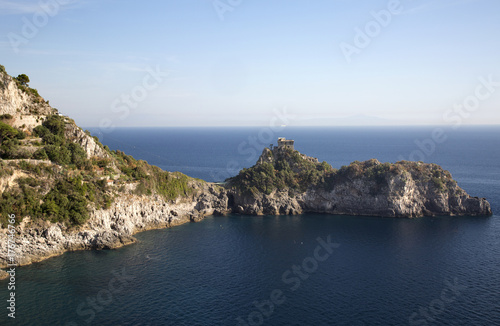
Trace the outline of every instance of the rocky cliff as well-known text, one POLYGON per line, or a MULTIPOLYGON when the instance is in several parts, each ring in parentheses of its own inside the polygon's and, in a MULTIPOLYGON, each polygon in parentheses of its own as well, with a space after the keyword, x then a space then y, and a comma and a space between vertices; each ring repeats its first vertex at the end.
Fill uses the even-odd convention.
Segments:
POLYGON ((274 148, 273 150, 265 149, 255 166, 242 172, 237 176, 229 180, 228 185, 233 191, 235 212, 260 215, 267 214, 293 214, 309 212, 350 215, 362 215, 392 217, 410 217, 455 215, 488 216, 492 214, 489 203, 483 198, 471 197, 452 179, 451 174, 435 164, 403 161, 392 164, 380 162, 374 159, 364 162, 355 162, 338 170, 332 168, 324 162, 320 163, 315 159, 285 148, 274 148))
MULTIPOLYGON (((174 201, 167 201, 160 196, 148 196, 126 195, 116 199, 108 209, 92 209, 91 216, 85 224, 77 227, 70 227, 63 223, 53 223, 46 221, 26 218, 18 225, 15 240, 15 255, 18 265, 25 265, 40 261, 63 253, 67 251, 97 249, 111 249, 135 242, 134 234, 145 230, 169 227, 200 220, 209 215, 226 214, 228 205, 226 191, 220 187, 202 182, 195 185, 200 191, 200 195, 174 201)), ((7 229, 0 229, 0 267, 7 267, 7 229)))
POLYGON ((48 102, 41 97, 36 90, 20 84, 17 80, 7 74, 4 67, 0 65, 0 115, 7 114, 11 116, 9 123, 15 127, 30 131, 42 122, 47 116, 58 112, 50 106, 48 102))

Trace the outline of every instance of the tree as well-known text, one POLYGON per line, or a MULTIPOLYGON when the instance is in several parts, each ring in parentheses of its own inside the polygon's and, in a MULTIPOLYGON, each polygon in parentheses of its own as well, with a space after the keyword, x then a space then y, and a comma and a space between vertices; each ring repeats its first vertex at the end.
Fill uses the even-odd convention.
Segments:
POLYGON ((66 124, 63 119, 62 117, 55 115, 51 115, 44 121, 42 125, 48 129, 51 133, 57 136, 64 137, 65 126, 66 124))
POLYGON ((16 79, 22 84, 20 85, 27 86, 30 81, 29 77, 25 74, 20 74, 16 79))
POLYGON ((18 135, 19 131, 11 126, 3 122, 0 122, 0 144, 6 139, 10 139, 14 138, 18 135))

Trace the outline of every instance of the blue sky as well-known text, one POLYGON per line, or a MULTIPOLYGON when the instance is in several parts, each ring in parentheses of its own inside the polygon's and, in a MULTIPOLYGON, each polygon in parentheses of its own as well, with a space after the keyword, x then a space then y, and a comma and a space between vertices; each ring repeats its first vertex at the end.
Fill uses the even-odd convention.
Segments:
POLYGON ((12 76, 25 73, 31 78, 31 83, 52 105, 84 126, 188 126, 267 125, 285 112, 290 119, 277 120, 289 125, 393 125, 494 124, 500 124, 500 37, 500 2, 496 0, 400 0, 381 1, 321 0, 178 0, 174 1, 82 0, 0 0, 0 62, 12 76))

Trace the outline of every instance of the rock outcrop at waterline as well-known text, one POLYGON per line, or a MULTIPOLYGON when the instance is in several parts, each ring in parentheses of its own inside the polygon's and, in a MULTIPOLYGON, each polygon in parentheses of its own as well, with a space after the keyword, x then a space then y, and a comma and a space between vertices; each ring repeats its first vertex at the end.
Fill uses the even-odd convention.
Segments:
POLYGON ((364 162, 355 162, 336 171, 331 166, 287 148, 276 147, 272 150, 265 148, 255 167, 244 170, 237 176, 230 179, 228 184, 234 196, 234 211, 244 214, 256 215, 295 214, 310 212, 349 215, 362 215, 392 217, 409 217, 458 215, 481 216, 488 216, 492 214, 490 205, 485 198, 470 197, 452 178, 451 174, 435 164, 403 161, 395 163, 381 163, 374 159, 364 162))
MULTIPOLYGON (((77 227, 69 227, 63 223, 52 223, 48 221, 34 221, 26 217, 17 228, 17 232, 14 238, 15 245, 14 256, 18 265, 26 265, 59 255, 67 251, 98 249, 113 249, 135 242, 134 234, 146 230, 163 228, 198 221, 209 215, 222 215, 228 213, 228 197, 224 188, 206 183, 201 182, 197 185, 200 191, 200 196, 172 201, 165 201, 161 196, 146 196, 128 195, 116 199, 108 209, 93 209, 90 218, 84 225, 77 227)), ((5 268, 7 264, 7 229, 1 229, 0 234, 0 267, 5 268)))

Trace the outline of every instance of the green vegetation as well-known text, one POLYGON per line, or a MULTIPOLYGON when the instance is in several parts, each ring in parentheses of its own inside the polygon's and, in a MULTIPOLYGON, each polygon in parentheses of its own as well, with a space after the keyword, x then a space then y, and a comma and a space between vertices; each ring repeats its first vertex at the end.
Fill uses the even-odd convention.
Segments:
POLYGON ((3 141, 7 140, 16 139, 24 139, 26 136, 22 131, 15 128, 5 123, 0 121, 0 142, 3 143, 3 141))
POLYGON ((30 155, 20 150, 20 140, 24 139, 26 136, 24 132, 13 127, 1 121, 0 122, 0 156, 2 159, 17 158, 25 158, 30 155))
POLYGON ((33 96, 33 102, 36 103, 40 103, 44 102, 43 98, 41 97, 36 89, 32 88, 30 88, 28 84, 30 81, 29 77, 25 74, 21 74, 17 76, 19 77, 14 77, 13 79, 16 83, 19 89, 20 89, 27 94, 33 96))
POLYGON ((229 184, 234 187, 235 187, 244 193, 249 194, 256 195, 260 193, 269 194, 278 187, 278 186, 283 180, 276 178, 276 172, 273 165, 270 163, 263 163, 247 169, 243 169, 238 175, 228 180, 229 184))
POLYGON ((84 223, 89 217, 89 203, 94 203, 98 206, 103 207, 109 206, 110 198, 106 191, 105 185, 100 182, 85 182, 81 174, 74 177, 67 175, 63 176, 59 176, 47 165, 33 165, 25 162, 24 164, 19 164, 16 168, 34 175, 34 177, 26 177, 17 179, 18 188, 2 192, 0 203, 1 221, 2 225, 6 225, 7 214, 16 214, 16 216, 31 216, 32 218, 49 220, 53 222, 63 222, 69 225, 79 225, 84 223), (46 182, 51 179, 55 179, 55 183, 52 187, 46 182))
POLYGON ((40 214, 39 195, 33 190, 27 186, 22 186, 19 191, 4 191, 0 198, 0 210, 2 213, 0 222, 1 222, 3 226, 7 224, 7 214, 14 214, 17 216, 32 216, 40 214))
POLYGON ((80 145, 74 143, 67 140, 64 135, 65 123, 61 117, 54 115, 49 117, 43 124, 34 129, 34 134, 42 138, 44 147, 33 152, 24 151, 19 141, 26 137, 25 133, 1 121, 0 122, 0 157, 4 159, 49 159, 54 162, 61 165, 67 165, 72 164, 80 168, 85 168, 86 154, 80 145))
POLYGON ((43 159, 49 158, 48 159, 53 162, 62 165, 73 165, 80 169, 86 168, 91 169, 90 164, 87 159, 85 152, 81 146, 66 139, 64 134, 66 123, 63 118, 57 115, 51 115, 44 121, 42 125, 38 126, 34 129, 34 133, 41 138, 45 146, 34 153, 32 158, 43 159))
POLYGON ((363 162, 355 161, 347 166, 343 166, 327 180, 330 185, 340 182, 347 181, 351 181, 357 178, 366 178, 375 182, 380 187, 387 185, 387 178, 405 172, 404 168, 398 164, 385 163, 381 163, 374 159, 363 162))
MULTIPOLYGON (((69 225, 78 225, 84 223, 89 217, 89 204, 93 203, 98 207, 109 207, 111 198, 107 191, 106 181, 98 178, 94 175, 92 162, 86 157, 86 153, 80 145, 70 141, 64 135, 66 124, 61 116, 54 115, 48 117, 44 123, 34 129, 34 134, 42 138, 43 147, 39 148, 27 157, 19 157, 19 139, 25 137, 24 133, 0 121, 0 138, 1 142, 0 151, 3 159, 24 158, 30 158, 44 160, 48 159, 62 167, 58 169, 46 164, 31 164, 25 161, 15 162, 10 163, 11 168, 7 171, 12 171, 12 167, 25 173, 31 177, 17 179, 17 187, 5 190, 1 196, 2 204, 0 205, 1 219, 3 225, 8 214, 14 213, 18 216, 30 216, 34 218, 48 219, 54 222, 63 222, 69 225)), ((2 165, 2 175, 8 175, 4 170, 2 165)))
POLYGON ((88 201, 91 197, 95 199, 95 187, 91 184, 89 185, 83 182, 82 177, 80 176, 73 178, 67 178, 59 180, 56 184, 43 199, 44 203, 40 206, 45 217, 49 218, 52 222, 69 222, 69 224, 82 224, 89 218, 89 213, 87 207, 88 201))
MULTIPOLYGON (((44 160, 48 159, 52 162, 58 164, 59 168, 49 164, 32 164, 25 161, 13 162, 8 166, 3 162, 0 176, 11 176, 14 168, 25 173, 31 177, 17 179, 18 187, 4 191, 1 197, 2 203, 0 207, 1 217, 0 222, 5 225, 7 214, 15 214, 19 216, 29 216, 54 222, 63 222, 70 226, 81 225, 88 219, 90 206, 109 208, 113 200, 113 191, 109 188, 107 179, 114 175, 121 175, 119 182, 129 182, 138 184, 134 193, 141 195, 158 194, 168 200, 195 195, 195 188, 189 184, 190 178, 180 173, 170 173, 118 151, 106 151, 111 157, 87 159, 85 152, 81 146, 68 140, 64 134, 66 123, 62 117, 55 115, 48 117, 44 123, 34 129, 34 134, 42 139, 42 145, 29 158, 44 160)), ((19 131, 5 124, 0 125, 3 137, 2 146, 12 144, 18 145, 19 131)), ((125 191, 125 186, 114 188, 114 192, 125 191)), ((13 149, 4 151, 12 158, 13 149)))
MULTIPOLYGON (((336 171, 326 162, 318 163, 314 163, 304 158, 296 151, 285 149, 277 153, 278 157, 273 163, 266 162, 247 169, 243 169, 238 175, 227 180, 229 186, 237 189, 244 193, 253 195, 254 196, 260 193, 266 194, 270 194, 275 190, 283 191, 288 190, 291 195, 295 192, 304 192, 308 187, 320 184, 325 182, 325 178, 336 171)), ((270 150, 266 155, 270 157, 274 156, 270 150)))
MULTIPOLYGON (((173 173, 164 171, 157 167, 149 165, 146 161, 138 160, 118 150, 109 152, 115 159, 118 168, 123 174, 127 181, 137 181, 138 185, 136 189, 136 194, 143 195, 151 195, 153 191, 162 196, 168 200, 173 200, 179 197, 185 197, 192 196, 195 192, 193 187, 189 185, 189 177, 181 173, 173 173)), ((109 161, 102 160, 96 164, 106 167, 109 161)))
POLYGON ((17 76, 19 77, 14 78, 23 86, 28 86, 28 84, 30 81, 29 77, 25 74, 21 74, 17 76))
POLYGON ((439 193, 444 193, 448 191, 449 187, 455 185, 450 173, 435 164, 427 164, 416 162, 403 161, 395 163, 381 163, 374 159, 363 162, 355 161, 347 166, 342 166, 339 170, 335 170, 325 162, 321 163, 316 163, 303 158, 297 151, 278 151, 277 156, 270 151, 265 154, 273 163, 265 162, 243 170, 236 176, 227 180, 228 186, 237 189, 243 193, 255 196, 259 194, 270 194, 275 190, 288 190, 290 195, 299 192, 304 192, 310 187, 315 187, 331 192, 337 184, 350 183, 361 179, 369 185, 371 195, 375 195, 388 190, 389 182, 396 182, 395 186, 400 188, 394 189, 402 194, 405 186, 410 178, 417 184, 425 187, 429 186, 431 191, 439 193))
POLYGON ((14 117, 10 114, 3 114, 1 115, 0 116, 0 120, 9 120, 13 118, 14 117))
POLYGON ((14 172, 12 168, 8 166, 6 162, 4 161, 0 161, 0 178, 3 177, 7 176, 11 176, 14 172))

